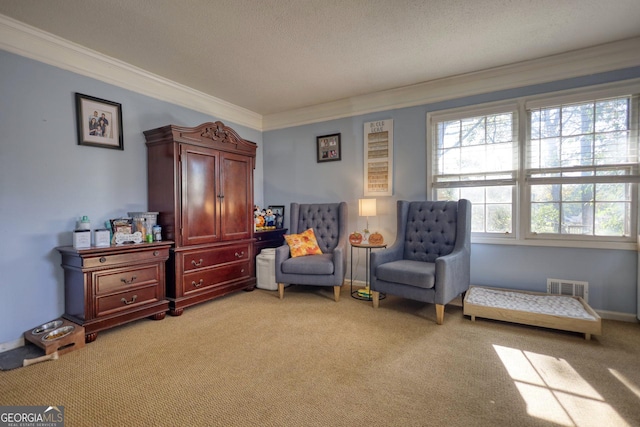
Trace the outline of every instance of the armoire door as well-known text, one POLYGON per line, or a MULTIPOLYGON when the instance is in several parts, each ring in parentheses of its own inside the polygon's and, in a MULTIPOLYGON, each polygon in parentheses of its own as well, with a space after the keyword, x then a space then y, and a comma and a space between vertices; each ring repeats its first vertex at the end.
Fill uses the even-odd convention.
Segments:
POLYGON ((181 149, 181 185, 182 193, 181 197, 182 205, 181 231, 180 236, 181 245, 193 245, 217 242, 221 239, 219 216, 221 199, 219 192, 219 151, 187 145, 183 145, 181 149))
POLYGON ((229 153, 220 153, 221 183, 221 230, 222 240, 250 239, 253 225, 253 195, 252 166, 250 157, 229 153))

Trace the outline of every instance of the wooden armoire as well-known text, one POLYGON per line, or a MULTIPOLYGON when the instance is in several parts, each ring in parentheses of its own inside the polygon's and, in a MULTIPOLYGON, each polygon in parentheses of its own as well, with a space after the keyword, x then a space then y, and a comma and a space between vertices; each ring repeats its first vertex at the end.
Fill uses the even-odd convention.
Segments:
POLYGON ((148 210, 159 213, 158 222, 162 227, 163 238, 175 241, 167 261, 166 296, 169 301, 170 315, 180 315, 186 307, 242 289, 254 289, 256 282, 253 249, 253 176, 257 144, 243 139, 231 128, 218 121, 205 123, 195 127, 183 127, 172 125, 145 131, 148 161, 148 210))

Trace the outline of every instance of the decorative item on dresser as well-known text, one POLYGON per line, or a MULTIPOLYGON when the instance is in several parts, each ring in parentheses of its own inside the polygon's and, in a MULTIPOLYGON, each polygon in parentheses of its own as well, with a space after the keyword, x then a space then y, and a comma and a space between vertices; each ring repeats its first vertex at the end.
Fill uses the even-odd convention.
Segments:
POLYGON ((94 247, 86 249, 76 249, 71 246, 58 247, 57 250, 61 253, 65 284, 65 312, 63 317, 84 327, 86 343, 96 340, 98 332, 128 322, 146 317, 160 320, 164 318, 169 307, 168 302, 165 297, 165 263, 169 256, 169 248, 173 242, 164 242, 115 245, 107 247, 94 247))
POLYGON ((167 296, 171 315, 181 315, 184 308, 202 302, 242 289, 252 290, 256 283, 253 249, 254 208, 253 201, 253 175, 257 144, 243 139, 231 128, 218 121, 205 123, 195 127, 166 126, 144 132, 146 140, 148 160, 148 209, 159 212, 158 223, 162 228, 165 238, 175 240, 167 266, 167 296))

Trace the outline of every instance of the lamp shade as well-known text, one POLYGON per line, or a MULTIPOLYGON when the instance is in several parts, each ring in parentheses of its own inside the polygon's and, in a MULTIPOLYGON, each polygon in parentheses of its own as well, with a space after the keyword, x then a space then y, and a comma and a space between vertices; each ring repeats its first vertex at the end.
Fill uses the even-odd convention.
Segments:
POLYGON ((359 199, 359 216, 365 216, 367 217, 372 216, 376 216, 376 199, 359 199))

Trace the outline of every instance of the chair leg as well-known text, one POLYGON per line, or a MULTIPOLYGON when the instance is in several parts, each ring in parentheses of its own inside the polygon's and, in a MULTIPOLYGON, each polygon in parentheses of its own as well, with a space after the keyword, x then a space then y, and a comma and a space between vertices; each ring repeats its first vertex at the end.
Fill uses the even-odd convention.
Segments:
POLYGON ((379 294, 381 294, 377 291, 372 291, 372 299, 374 309, 379 307, 379 294))
POLYGON ((436 321, 438 325, 443 325, 444 311, 445 306, 441 304, 436 304, 436 321))
POLYGON ((342 286, 334 286, 334 296, 335 302, 338 302, 340 297, 341 287, 342 286))
POLYGON ((284 298, 284 287, 285 289, 284 283, 278 283, 278 287, 279 297, 281 300, 284 298))

